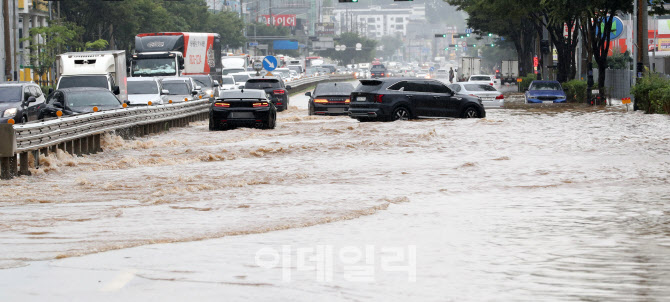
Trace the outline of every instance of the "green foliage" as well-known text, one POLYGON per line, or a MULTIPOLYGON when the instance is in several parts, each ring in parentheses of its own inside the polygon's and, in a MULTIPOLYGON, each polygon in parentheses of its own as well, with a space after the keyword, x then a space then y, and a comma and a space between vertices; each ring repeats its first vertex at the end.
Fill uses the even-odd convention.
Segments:
POLYGON ((380 43, 383 47, 383 50, 377 52, 377 56, 382 56, 386 59, 391 57, 395 54, 398 49, 401 49, 404 43, 400 38, 392 36, 383 36, 380 41, 380 43))
POLYGON ((634 61, 633 60, 629 51, 627 51, 623 54, 619 51, 615 49, 614 51, 614 55, 607 58, 607 64, 609 68, 614 69, 627 69, 627 70, 631 68, 630 64, 634 61))
POLYGON ((585 102, 587 95, 587 82, 579 80, 572 80, 561 84, 567 97, 567 102, 585 102))
POLYGON ((71 23, 61 23, 56 21, 51 23, 46 27, 34 27, 30 29, 29 36, 21 39, 20 42, 29 41, 33 42, 27 47, 31 51, 29 57, 30 63, 40 77, 47 73, 54 64, 58 53, 69 48, 76 48, 82 46, 76 39, 81 31, 81 28, 71 23), (37 36, 41 37, 38 40, 37 36))
POLYGON ((530 73, 523 77, 521 77, 522 81, 519 86, 520 86, 521 91, 525 91, 530 85, 532 81, 537 80, 537 75, 533 74, 535 73, 530 73))
POLYGON ((667 79, 656 73, 648 73, 643 77, 637 80, 636 85, 632 87, 631 92, 635 97, 635 101, 639 109, 643 110, 647 113, 670 113, 670 112, 663 109, 667 109, 668 96, 670 95, 667 91, 670 86, 670 80, 667 79))
POLYGON ((98 39, 97 41, 91 42, 86 42, 85 45, 86 50, 102 50, 106 48, 109 44, 108 41, 107 41, 103 39, 98 39))

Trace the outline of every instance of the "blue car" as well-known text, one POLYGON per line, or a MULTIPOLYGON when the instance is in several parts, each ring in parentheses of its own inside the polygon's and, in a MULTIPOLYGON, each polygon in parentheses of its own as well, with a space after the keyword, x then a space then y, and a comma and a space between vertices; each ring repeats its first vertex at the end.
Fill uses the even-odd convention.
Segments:
POLYGON ((528 89, 525 93, 525 104, 534 103, 566 103, 566 95, 558 81, 533 81, 530 85, 528 89))

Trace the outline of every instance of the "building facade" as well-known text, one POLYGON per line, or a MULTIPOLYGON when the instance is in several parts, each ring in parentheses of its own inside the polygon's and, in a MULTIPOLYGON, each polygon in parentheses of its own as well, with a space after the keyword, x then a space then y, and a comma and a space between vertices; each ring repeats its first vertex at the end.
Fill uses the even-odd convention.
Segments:
POLYGON ((366 37, 371 38, 378 39, 384 36, 400 36, 405 37, 408 32, 408 24, 413 21, 420 20, 425 20, 425 4, 418 4, 410 6, 400 6, 393 4, 384 6, 372 6, 356 8, 348 8, 336 7, 332 13, 332 18, 336 26, 336 33, 339 35, 345 32, 355 32, 366 37))

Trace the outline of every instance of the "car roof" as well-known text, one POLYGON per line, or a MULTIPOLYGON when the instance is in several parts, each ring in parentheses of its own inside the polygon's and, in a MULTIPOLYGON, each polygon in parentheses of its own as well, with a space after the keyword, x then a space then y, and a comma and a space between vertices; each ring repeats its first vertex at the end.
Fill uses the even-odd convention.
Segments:
POLYGON ((0 83, 0 86, 23 86, 28 84, 29 85, 37 85, 36 83, 28 81, 17 81, 19 82, 14 81, 12 82, 10 82, 0 83))
POLYGON ((280 77, 276 76, 254 76, 249 79, 250 80, 254 80, 265 79, 269 79, 280 80, 280 77))
POLYGON ((193 80, 189 77, 183 76, 181 77, 169 77, 161 78, 161 81, 189 81, 193 80))
POLYGON ((551 80, 535 80, 531 82, 531 84, 534 83, 546 83, 561 84, 557 81, 551 80))
POLYGON ((77 92, 96 91, 106 91, 111 93, 112 92, 105 88, 95 87, 74 87, 70 88, 62 88, 57 90, 57 91, 66 92, 77 92))
POLYGON ((223 91, 222 96, 217 99, 245 98, 266 98, 266 93, 264 90, 252 89, 244 89, 242 90, 231 90, 223 91))
POLYGON ((159 79, 155 77, 128 77, 127 80, 130 81, 158 81, 159 79))

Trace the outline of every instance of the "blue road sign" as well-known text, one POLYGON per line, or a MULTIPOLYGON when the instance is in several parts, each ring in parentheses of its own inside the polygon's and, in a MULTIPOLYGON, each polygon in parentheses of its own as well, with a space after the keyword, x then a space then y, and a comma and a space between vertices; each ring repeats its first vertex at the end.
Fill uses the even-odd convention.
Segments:
POLYGON ((249 46, 257 46, 260 44, 257 42, 249 42, 249 46))
POLYGON ((263 68, 268 71, 272 71, 276 69, 278 67, 278 63, 277 59, 273 56, 265 56, 263 60, 263 68))
POLYGON ((471 28, 467 28, 465 31, 465 33, 471 34, 473 31, 473 29, 471 28))
POLYGON ((435 70, 435 67, 430 67, 430 69, 429 69, 431 72, 435 70))

